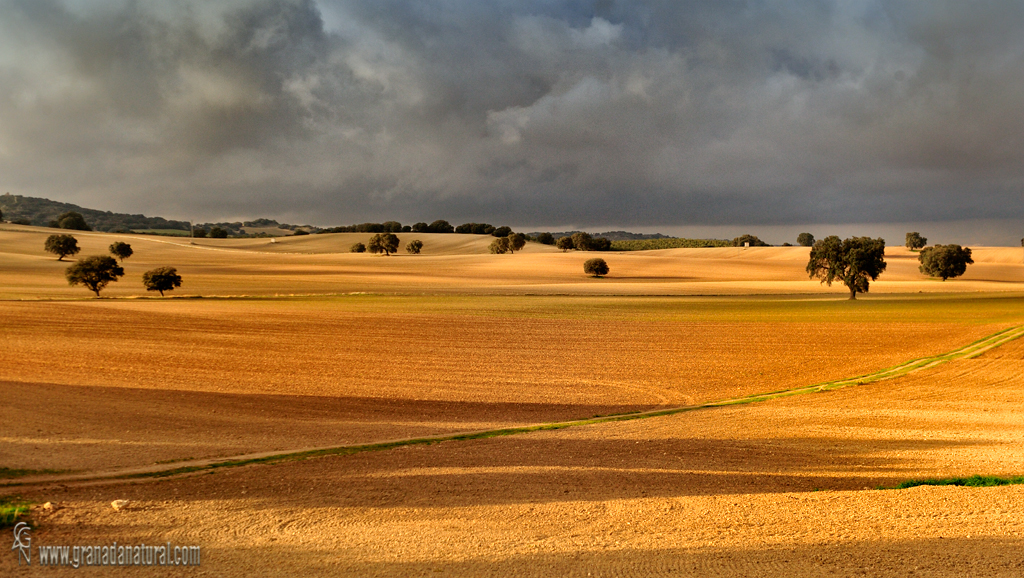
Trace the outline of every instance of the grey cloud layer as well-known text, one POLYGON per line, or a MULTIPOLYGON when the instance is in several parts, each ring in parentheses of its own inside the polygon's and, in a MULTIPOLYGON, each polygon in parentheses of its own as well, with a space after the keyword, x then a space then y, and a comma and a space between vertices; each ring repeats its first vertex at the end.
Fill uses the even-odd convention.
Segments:
POLYGON ((0 0, 0 188, 102 207, 177 216, 275 215, 327 225, 375 218, 479 220, 537 224, 616 225, 891 221, 1022 216, 1024 173, 1024 4, 1002 2, 745 1, 523 1, 433 0, 377 2, 256 0, 208 2, 0 0))

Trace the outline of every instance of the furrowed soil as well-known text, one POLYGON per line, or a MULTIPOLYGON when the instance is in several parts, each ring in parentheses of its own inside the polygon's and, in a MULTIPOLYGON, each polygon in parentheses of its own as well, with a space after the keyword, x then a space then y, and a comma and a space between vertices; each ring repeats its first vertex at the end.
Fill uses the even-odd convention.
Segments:
MULTIPOLYGON (((581 274, 587 253, 565 253, 533 243, 514 255, 489 255, 489 236, 400 234, 425 241, 424 255, 351 255, 347 247, 369 235, 343 234, 270 239, 194 240, 74 232, 86 255, 103 253, 113 240, 131 241, 136 254, 125 262, 126 276, 95 298, 62 278, 67 264, 40 250, 49 230, 5 225, 0 232, 0 493, 32 501, 33 545, 201 545, 201 567, 173 569, 174 575, 743 576, 1024 576, 1024 487, 873 489, 919 478, 1024 475, 1024 340, 896 378, 831 391, 636 420, 205 471, 162 478, 81 481, 73 477, 261 452, 280 452, 535 424, 695 404, 849 378, 953 350, 1004 329, 1024 325, 1024 269, 1019 248, 976 248, 966 277, 941 283, 918 274, 916 254, 897 247, 887 250, 888 269, 857 302, 806 277, 807 248, 693 249, 604 254, 613 274, 600 280, 581 274), (176 265, 185 282, 172 298, 143 298, 142 271, 176 265), (117 498, 131 501, 118 512, 109 503, 117 498)), ((15 551, 0 548, 0 575, 106 573, 112 569, 61 569, 18 566, 15 551)), ((167 572, 152 568, 118 568, 125 576, 167 572)))
MULTIPOLYGON (((511 437, 440 444, 274 465, 261 465, 186 478, 107 486, 39 489, 27 493, 35 501, 56 501, 57 510, 35 509, 41 527, 32 540, 44 543, 145 543, 203 544, 203 570, 222 575, 271 574, 533 576, 721 575, 726 576, 1020 576, 1024 568, 1024 486, 988 488, 922 487, 906 490, 874 490, 909 478, 1021 473, 1024 342, 1018 340, 975 359, 961 360, 893 380, 754 404, 511 437), (114 512, 108 504, 113 499, 131 499, 129 509, 114 512)), ((14 575, 31 574, 7 556, 0 567, 14 575)))
POLYGON ((4 467, 19 469, 95 470, 275 450, 310 448, 574 419, 667 406, 680 406, 791 388, 868 373, 911 359, 945 352, 1006 327, 1014 311, 1024 313, 1020 299, 952 299, 849 303, 843 301, 544 297, 444 298, 358 296, 332 299, 0 302, 6 370, 1 381, 7 400, 0 411, 4 467), (937 303, 961 314, 956 320, 937 321, 937 303))

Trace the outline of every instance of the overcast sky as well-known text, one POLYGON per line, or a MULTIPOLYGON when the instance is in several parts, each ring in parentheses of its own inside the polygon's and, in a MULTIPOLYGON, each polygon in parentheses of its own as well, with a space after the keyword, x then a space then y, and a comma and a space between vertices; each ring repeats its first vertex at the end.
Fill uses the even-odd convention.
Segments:
POLYGON ((1024 218, 1024 3, 1015 1, 725 0, 408 0, 226 0, 222 1, 0 0, 0 192, 47 197, 95 208, 201 220, 266 217, 322 225, 385 220, 507 223, 526 227, 651 228, 950 221, 1024 218))

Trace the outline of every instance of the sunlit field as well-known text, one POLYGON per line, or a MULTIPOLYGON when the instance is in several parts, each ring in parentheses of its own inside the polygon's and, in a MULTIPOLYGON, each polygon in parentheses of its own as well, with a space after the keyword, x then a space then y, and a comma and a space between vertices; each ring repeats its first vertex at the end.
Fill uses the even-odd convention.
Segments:
MULTIPOLYGON (((581 263, 593 255, 533 244, 512 255, 490 255, 488 236, 400 234, 424 240, 423 254, 382 256, 348 252, 369 235, 339 234, 276 239, 196 239, 75 232, 84 256, 103 253, 115 239, 130 243, 136 253, 124 261, 125 277, 102 290, 101 299, 64 281, 64 262, 41 250, 49 229, 5 225, 0 232, 0 343, 4 344, 0 425, 0 493, 30 502, 36 542, 171 542, 203 546, 202 570, 216 574, 483 575, 847 575, 1018 576, 1024 569, 1023 486, 890 488, 910 479, 1024 475, 1023 340, 1005 339, 967 355, 941 356, 1024 324, 1024 267, 1020 248, 976 248, 965 277, 942 282, 919 274, 916 254, 901 247, 887 249, 888 270, 853 302, 843 288, 808 280, 806 247, 686 249, 601 254, 612 270, 603 279, 585 276, 581 263), (697 406, 863 376, 842 388, 721 407, 697 406), (141 285, 144 270, 176 266, 183 285, 162 298, 141 285), (675 408, 687 411, 624 421, 581 421, 675 408), (919 358, 926 362, 882 380, 875 373, 919 358), (467 438, 429 443, 409 440, 462 434, 467 438), (571 427, 498 432, 568 422, 571 427), (123 510, 110 508, 114 499, 130 500, 123 510)), ((3 555, 0 575, 31 575, 34 571, 3 555)))

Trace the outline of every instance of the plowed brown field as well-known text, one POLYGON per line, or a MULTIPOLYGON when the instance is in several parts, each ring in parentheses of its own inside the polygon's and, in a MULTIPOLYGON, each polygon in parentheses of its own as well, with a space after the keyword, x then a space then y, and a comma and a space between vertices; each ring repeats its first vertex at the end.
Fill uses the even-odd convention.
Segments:
MULTIPOLYGON (((359 443, 540 423, 718 400, 852 377, 953 350, 1000 330, 1024 324, 1024 270, 1019 249, 979 248, 965 278, 941 283, 919 275, 914 253, 890 249, 888 270, 858 302, 806 278, 804 248, 699 249, 606 254, 613 274, 604 280, 584 277, 581 255, 534 245, 515 255, 488 255, 486 237, 425 234, 423 256, 349 255, 347 247, 365 235, 324 235, 278 240, 183 240, 130 237, 137 254, 124 263, 128 275, 97 300, 63 282, 64 264, 40 252, 47 230, 11 226, 0 233, 0 494, 17 493, 33 502, 33 545, 174 543, 204 547, 200 569, 173 569, 174 575, 347 575, 1024 576, 1024 487, 875 490, 910 478, 1024 474, 1024 340, 894 379, 820 393, 630 421, 227 469, 157 480, 82 482, 70 477, 168 462, 359 443), (178 295, 204 298, 140 299, 142 270, 174 264, 186 279, 178 295), (27 479, 14 470, 59 470, 56 482, 9 485, 27 479), (132 500, 122 512, 109 507, 113 499, 132 500)), ((0 575, 36 575, 39 567, 18 566, 16 554, 0 547, 0 575)), ((77 234, 85 255, 104 252, 117 235, 77 234)), ((119 568, 117 573, 153 575, 161 570, 119 568)))
POLYGON ((908 360, 951 350, 1006 326, 1006 312, 1022 309, 1016 300, 951 300, 949 306, 963 315, 956 321, 925 321, 936 314, 930 301, 903 302, 900 322, 891 318, 893 303, 799 301, 555 298, 461 298, 453 300, 359 297, 322 300, 0 302, 6 369, 1 382, 8 398, 0 413, 5 468, 89 470, 264 451, 317 447, 571 419, 664 406, 679 406, 784 389, 863 374, 908 360))
MULTIPOLYGON (((1017 341, 975 359, 958 361, 896 380, 749 405, 506 438, 457 442, 271 466, 256 466, 197 477, 140 484, 33 491, 34 499, 58 501, 56 513, 38 513, 44 529, 33 538, 48 543, 171 542, 204 544, 204 568, 219 574, 467 575, 902 576, 1019 576, 1024 568, 1024 487, 867 490, 911 477, 1019 473, 1022 467, 1024 342, 1017 341), (113 499, 132 499, 129 510, 114 513, 107 504, 113 499)), ((6 560, 6 569, 29 575, 6 560)))

